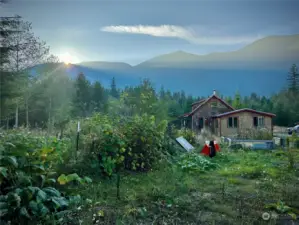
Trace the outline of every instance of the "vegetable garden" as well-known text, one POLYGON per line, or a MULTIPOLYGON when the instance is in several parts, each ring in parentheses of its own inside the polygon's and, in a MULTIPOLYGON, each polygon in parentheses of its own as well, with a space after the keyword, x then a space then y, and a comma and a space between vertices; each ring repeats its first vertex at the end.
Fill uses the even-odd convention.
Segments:
POLYGON ((108 116, 97 114, 92 117, 81 120, 81 131, 77 151, 76 144, 77 121, 69 122, 61 139, 51 136, 41 135, 37 132, 22 129, 2 132, 0 142, 0 181, 1 185, 0 208, 1 224, 275 224, 287 221, 295 221, 299 213, 299 197, 298 192, 299 178, 299 151, 295 149, 266 151, 228 150, 224 145, 221 152, 212 159, 199 155, 200 145, 191 153, 187 153, 175 143, 173 135, 183 134, 196 144, 196 140, 191 131, 168 130, 166 121, 156 121, 155 117, 146 115, 127 118, 108 116))

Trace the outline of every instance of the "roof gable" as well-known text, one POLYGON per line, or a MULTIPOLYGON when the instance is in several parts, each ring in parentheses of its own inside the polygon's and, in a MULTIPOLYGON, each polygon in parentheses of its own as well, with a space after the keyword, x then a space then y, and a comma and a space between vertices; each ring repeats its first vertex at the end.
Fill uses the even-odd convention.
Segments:
POLYGON ((205 99, 201 99, 203 100, 200 100, 196 102, 192 103, 192 107, 193 106, 197 104, 203 103, 203 102, 207 100, 205 99))
POLYGON ((192 111, 190 114, 190 115, 194 114, 197 110, 210 101, 210 100, 215 99, 219 101, 227 107, 232 110, 233 110, 235 109, 223 100, 217 96, 215 95, 210 96, 208 99, 207 99, 201 103, 193 110, 192 111))

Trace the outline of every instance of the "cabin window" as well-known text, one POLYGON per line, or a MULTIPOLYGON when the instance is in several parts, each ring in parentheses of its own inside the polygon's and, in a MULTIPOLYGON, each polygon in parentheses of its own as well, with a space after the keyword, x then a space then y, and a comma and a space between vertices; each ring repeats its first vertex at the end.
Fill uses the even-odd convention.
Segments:
POLYGON ((264 117, 258 117, 258 125, 259 127, 263 127, 264 125, 264 117))
POLYGON ((215 128, 218 128, 218 120, 216 118, 215 123, 215 128))
POLYGON ((264 117, 253 117, 253 121, 254 127, 263 127, 264 125, 264 117))
POLYGON ((234 127, 237 128, 238 126, 238 118, 236 117, 234 117, 234 127))
POLYGON ((237 128, 238 126, 238 118, 236 117, 229 117, 227 122, 228 124, 228 128, 237 128))

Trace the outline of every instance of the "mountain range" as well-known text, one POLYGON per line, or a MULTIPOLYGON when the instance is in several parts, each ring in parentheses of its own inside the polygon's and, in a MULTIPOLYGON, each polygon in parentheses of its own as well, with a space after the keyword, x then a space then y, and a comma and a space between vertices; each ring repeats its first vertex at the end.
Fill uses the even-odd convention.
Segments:
POLYGON ((247 95, 254 92, 260 95, 269 95, 279 91, 286 85, 286 80, 287 74, 292 64, 299 63, 299 35, 283 35, 279 36, 271 36, 260 39, 238 50, 229 52, 218 52, 205 55, 198 55, 180 51, 158 56, 134 66, 121 62, 83 62, 62 67, 71 77, 75 77, 81 71, 92 82, 99 80, 104 86, 109 87, 112 78, 115 77, 116 83, 119 88, 129 85, 137 85, 144 78, 149 78, 154 84, 156 88, 160 88, 161 84, 166 89, 173 91, 179 91, 184 90, 186 94, 191 94, 197 96, 203 96, 210 95, 215 88, 219 93, 225 95, 233 95, 237 90, 243 95, 247 95))

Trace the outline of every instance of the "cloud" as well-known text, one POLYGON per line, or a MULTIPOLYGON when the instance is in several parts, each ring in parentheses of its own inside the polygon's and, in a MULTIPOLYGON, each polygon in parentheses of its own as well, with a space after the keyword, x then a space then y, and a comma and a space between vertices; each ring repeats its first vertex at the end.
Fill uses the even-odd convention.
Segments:
POLYGON ((262 38, 259 36, 223 36, 219 34, 215 35, 211 34, 214 33, 210 31, 204 32, 201 28, 201 32, 197 32, 197 29, 190 27, 186 27, 171 25, 150 26, 142 25, 135 26, 106 26, 101 28, 101 31, 107 32, 118 33, 141 34, 148 35, 156 37, 161 37, 176 38, 185 40, 191 43, 198 44, 223 45, 240 44, 244 43, 244 44, 252 42, 257 39, 262 38), (211 33, 208 35, 204 35, 201 33, 211 33))

